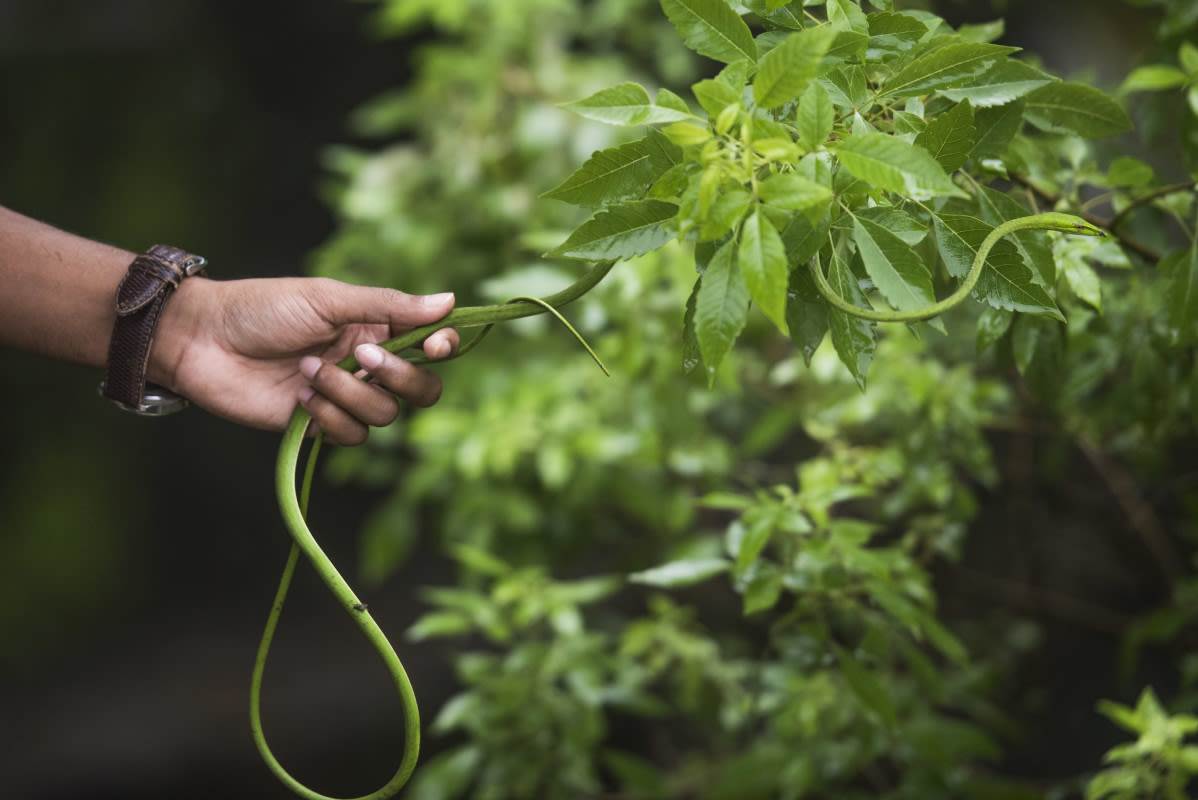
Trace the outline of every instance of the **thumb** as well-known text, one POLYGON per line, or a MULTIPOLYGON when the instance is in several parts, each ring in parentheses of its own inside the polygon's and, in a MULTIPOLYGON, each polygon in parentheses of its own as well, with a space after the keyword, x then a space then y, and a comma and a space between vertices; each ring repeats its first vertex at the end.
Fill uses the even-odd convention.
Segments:
POLYGON ((396 332, 435 321, 443 317, 454 307, 454 296, 451 292, 427 295, 412 295, 392 288, 359 286, 338 281, 319 279, 311 300, 324 318, 336 326, 355 323, 388 324, 396 332))

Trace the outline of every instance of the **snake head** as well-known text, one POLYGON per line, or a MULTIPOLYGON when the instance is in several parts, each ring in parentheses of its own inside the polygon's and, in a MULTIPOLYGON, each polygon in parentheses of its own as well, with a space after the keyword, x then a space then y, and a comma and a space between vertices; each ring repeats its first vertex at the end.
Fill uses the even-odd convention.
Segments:
POLYGON ((1056 212, 1047 212, 1034 217, 1041 222, 1044 229, 1061 231, 1069 234, 1102 237, 1106 237, 1110 235, 1103 229, 1077 216, 1056 212))

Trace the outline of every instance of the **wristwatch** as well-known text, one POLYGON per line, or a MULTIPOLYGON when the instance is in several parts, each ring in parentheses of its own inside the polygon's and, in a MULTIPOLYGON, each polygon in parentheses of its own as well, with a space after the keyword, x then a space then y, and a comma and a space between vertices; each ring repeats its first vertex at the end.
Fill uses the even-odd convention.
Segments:
POLYGON ((171 246, 155 245, 135 258, 116 290, 116 320, 108 352, 106 375, 99 388, 100 394, 122 409, 141 415, 160 416, 177 412, 188 406, 186 399, 160 386, 147 382, 145 376, 151 346, 163 307, 169 297, 185 278, 205 275, 206 259, 171 246))

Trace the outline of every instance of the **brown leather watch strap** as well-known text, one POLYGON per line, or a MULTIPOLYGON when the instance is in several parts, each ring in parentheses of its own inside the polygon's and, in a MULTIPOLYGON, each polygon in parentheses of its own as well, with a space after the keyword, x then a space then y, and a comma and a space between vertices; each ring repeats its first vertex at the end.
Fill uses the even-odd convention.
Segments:
POLYGON ((168 297, 187 276, 203 274, 205 262, 203 258, 170 246, 156 245, 135 258, 116 291, 116 320, 109 348, 106 376, 100 387, 101 394, 124 409, 146 415, 168 414, 186 407, 186 400, 162 388, 146 382, 145 377, 152 342, 163 307, 168 297))

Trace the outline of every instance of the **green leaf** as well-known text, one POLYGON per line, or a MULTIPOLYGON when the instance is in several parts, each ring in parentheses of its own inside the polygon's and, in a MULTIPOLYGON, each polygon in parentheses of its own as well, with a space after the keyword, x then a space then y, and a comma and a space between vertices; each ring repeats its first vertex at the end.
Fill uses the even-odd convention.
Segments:
MULTIPOLYGON (((1031 268, 1036 279, 1041 285, 1048 286, 1054 285, 1056 280, 1056 264, 1051 247, 1045 235, 1039 231, 1021 231, 1007 237, 1006 240, 1012 243, 1027 265, 1031 268)), ((1029 212, 1010 196, 989 187, 983 187, 976 197, 984 220, 992 225, 997 226, 1008 220, 1026 216, 1029 212)))
POLYGON ((828 21, 840 28, 847 28, 858 34, 869 34, 869 25, 867 16, 856 3, 851 0, 827 0, 826 4, 827 8, 828 21))
POLYGON ((461 543, 451 547, 452 556, 464 566, 480 574, 491 576, 499 576, 509 574, 512 570, 511 566, 486 550, 469 544, 461 543))
POLYGON ((1030 65, 1010 58, 1006 58, 993 65, 985 74, 966 86, 960 88, 943 90, 941 94, 947 98, 956 102, 969 101, 976 109, 1004 105, 1052 82, 1052 77, 1030 65))
POLYGON ((999 107, 979 109, 975 111, 974 120, 977 139, 970 153, 970 157, 978 160, 999 156, 1006 148, 1018 132, 1022 123, 1025 104, 1022 99, 999 107))
POLYGON ((738 225, 752 204, 752 196, 744 187, 738 184, 731 185, 725 184, 701 217, 699 237, 700 241, 713 241, 721 238, 738 225))
POLYGON ((743 571, 749 568, 758 558, 772 537, 775 528, 777 513, 767 515, 763 518, 757 520, 746 528, 742 525, 743 534, 739 540, 735 555, 737 571, 743 571))
POLYGON ((751 578, 744 590, 743 597, 743 614, 747 616, 774 607, 778 601, 783 587, 783 574, 774 567, 762 570, 751 578))
POLYGON ((919 609, 919 626, 922 633, 933 646, 949 659, 960 666, 965 666, 968 662, 968 654, 963 644, 933 616, 922 609, 919 609))
POLYGON ((713 138, 712 131, 707 127, 691 122, 677 122, 663 127, 662 132, 669 141, 675 145, 681 147, 696 145, 702 145, 713 138))
POLYGON ((741 230, 737 259, 752 301, 756 304, 783 333, 787 333, 785 310, 788 282, 788 270, 785 249, 779 234, 767 217, 757 208, 746 218, 741 230))
POLYGON ((1182 747, 1178 755, 1177 763, 1182 769, 1191 774, 1198 774, 1198 746, 1190 745, 1182 747))
POLYGON ((704 56, 727 63, 732 63, 744 59, 755 62, 757 55, 756 46, 749 28, 724 0, 660 0, 663 11, 677 30, 687 46, 704 56))
POLYGON ((857 106, 871 101, 867 76, 862 68, 857 65, 848 65, 828 73, 825 77, 820 79, 828 93, 833 105, 855 113, 857 106))
POLYGON ((977 337, 976 350, 979 355, 1004 336, 1009 329, 1014 318, 1014 313, 1010 311, 987 306, 980 314, 977 325, 977 337))
POLYGON ((587 118, 607 123, 630 126, 686 120, 688 115, 675 109, 654 105, 645 89, 637 83, 628 82, 601 90, 585 99, 564 103, 561 107, 587 118))
POLYGON ((675 93, 665 88, 660 88, 657 93, 656 104, 659 107, 676 111, 688 117, 692 116, 689 107, 684 99, 675 93))
POLYGON ((994 42, 1001 38, 1005 31, 1005 20, 999 19, 988 23, 968 24, 960 26, 957 31, 958 36, 966 41, 985 42, 994 42))
POLYGON ((1186 84, 1188 78, 1185 72, 1175 67, 1167 65, 1154 64, 1142 66, 1132 70, 1124 80, 1118 90, 1120 94, 1138 91, 1154 91, 1178 88, 1186 84))
POLYGON ((1130 732, 1139 734, 1147 730, 1147 721, 1134 709, 1125 705, 1103 699, 1097 705, 1097 710, 1120 727, 1130 732))
POLYGON ((724 559, 714 558, 698 558, 674 561, 646 570, 630 574, 627 579, 633 583, 666 588, 685 586, 702 582, 728 570, 731 564, 724 559))
MULTIPOLYGON (((1035 282, 1035 276, 1019 255, 1013 244, 1004 238, 994 245, 972 294, 978 299, 996 308, 1050 316, 1059 320, 1064 319, 1052 298, 1044 288, 1035 282)), ((993 228, 984 221, 968 215, 939 214, 933 217, 934 230, 941 255, 949 272, 956 277, 964 277, 972 265, 982 242, 993 228)))
POLYGON ((877 13, 869 15, 868 20, 870 38, 866 58, 871 61, 882 61, 888 56, 892 57, 909 51, 928 31, 927 26, 913 16, 903 13, 877 13))
POLYGON ((1178 53, 1179 62, 1188 75, 1198 77, 1198 46, 1191 42, 1186 41, 1181 43, 1178 53))
POLYGON ((474 628, 473 624, 468 616, 458 611, 439 611, 425 614, 412 625, 406 632, 407 638, 413 641, 421 641, 436 637, 460 635, 470 632, 474 628))
POLYGON ((845 681, 865 710, 874 713, 889 727, 895 727, 897 723, 897 716, 892 702, 883 684, 851 654, 847 650, 833 645, 845 681))
POLYGON ((404 795, 411 800, 441 800, 460 796, 464 794, 474 778, 479 765, 483 759, 482 747, 472 745, 446 750, 426 759, 415 775, 410 788, 404 795))
POLYGON ((664 172, 655 161, 647 141, 643 139, 604 150, 595 152, 575 173, 557 187, 545 193, 544 197, 578 205, 591 206, 604 205, 644 194, 652 183, 664 172))
POLYGON ((925 95, 937 91, 962 87, 978 76, 986 72, 994 62, 1019 49, 992 44, 967 42, 937 48, 913 61, 885 82, 882 95, 898 98, 925 95))
POLYGON ((1047 85, 1027 95, 1024 116, 1029 122, 1046 131, 1071 133, 1087 138, 1102 138, 1132 129, 1132 122, 1122 107, 1105 93, 1093 87, 1078 83, 1062 82, 1047 85))
POLYGON ((722 82, 736 91, 739 97, 743 92, 751 74, 757 66, 752 60, 742 59, 725 65, 715 76, 715 80, 722 82))
POLYGON ((765 56, 754 79, 753 88, 755 101, 761 108, 773 108, 784 104, 798 97, 819 73, 822 60, 836 35, 834 30, 825 25, 790 34, 781 44, 765 56))
POLYGON ((1152 182, 1156 173, 1150 165, 1138 159, 1128 156, 1120 156, 1112 160, 1107 171, 1107 183, 1111 186, 1134 187, 1145 187, 1152 182))
POLYGON ((853 236, 866 271, 880 292, 893 307, 901 311, 912 311, 922 309, 936 301, 930 273, 916 252, 901 239, 882 226, 868 219, 854 218, 853 236))
POLYGON ((1078 298, 1098 311, 1102 311, 1102 282, 1096 271, 1084 259, 1071 257, 1060 260, 1063 276, 1073 292, 1078 298))
POLYGON ((643 200, 610 207, 597 213, 575 230, 565 242, 548 255, 592 260, 634 257, 662 246, 675 237, 674 219, 677 215, 677 206, 656 200, 643 200))
POLYGON ((832 190, 824 185, 792 173, 779 173, 762 180, 758 186, 758 195, 762 202, 780 209, 803 211, 815 209, 823 210, 827 208, 833 196, 832 190))
POLYGON ((695 329, 695 316, 698 293, 701 288, 701 278, 695 282, 689 295, 685 306, 683 320, 682 365, 684 372, 688 374, 703 366, 701 351, 695 329))
POLYGON ((806 363, 810 365, 811 359, 829 330, 828 305, 820 296, 808 269, 798 268, 791 271, 790 288, 787 307, 787 320, 792 341, 798 348, 806 363))
POLYGON ((1195 339, 1195 333, 1198 328, 1198 239, 1186 250, 1173 254, 1162 261, 1161 268, 1169 277, 1169 289, 1167 295, 1167 320, 1173 341, 1178 344, 1191 344, 1195 339))
POLYGON ((917 200, 927 200, 940 196, 969 197, 966 193, 956 186, 946 172, 926 150, 892 136, 880 133, 864 133, 850 136, 838 145, 835 152, 839 162, 855 176, 880 188, 917 200))
POLYGON ((729 105, 741 106, 741 94, 726 83, 712 79, 706 79, 693 85, 691 90, 710 118, 715 119, 729 105))
POLYGON ((858 62, 865 54, 869 40, 868 35, 848 30, 840 29, 828 50, 825 59, 825 64, 836 65, 845 62, 858 62))
POLYGON ((969 100, 964 100, 948 111, 934 118, 915 139, 914 144, 927 150, 946 172, 950 173, 960 168, 967 161, 975 143, 974 112, 969 100))
POLYGON ((910 246, 915 246, 927 238, 929 231, 929 227, 927 223, 916 219, 906 212, 891 206, 876 206, 857 210, 853 213, 858 217, 866 219, 881 226, 910 246))
MULTIPOLYGON (((833 345, 840 359, 848 369, 861 389, 865 389, 865 380, 873 354, 876 349, 876 333, 874 323, 849 315, 844 312, 829 306, 828 313, 829 328, 833 345)), ((828 282, 837 294, 848 301, 863 308, 868 308, 869 304, 850 268, 838 256, 834 255, 829 269, 828 282)), ((812 268, 821 269, 817 262, 812 268)))
MULTIPOLYGON (((938 214, 933 216, 933 227, 939 251, 949 274, 959 279, 963 279, 972 267, 980 243, 993 228, 981 219, 966 215, 938 214)), ((997 248, 1004 243, 999 242, 997 248)))
POLYGON ((736 262, 734 243, 730 240, 722 245, 711 259, 699 282, 695 298, 694 329, 702 359, 708 370, 709 381, 746 324, 750 297, 744 278, 736 262))
POLYGON ((833 130, 835 119, 835 110, 826 90, 819 82, 812 82, 802 94, 796 116, 796 124, 800 142, 809 151, 815 150, 824 144, 833 130))

